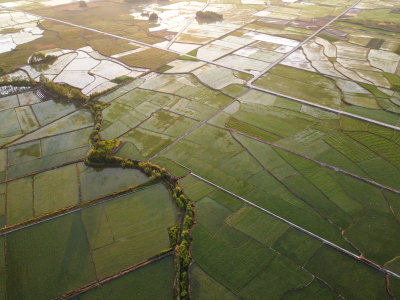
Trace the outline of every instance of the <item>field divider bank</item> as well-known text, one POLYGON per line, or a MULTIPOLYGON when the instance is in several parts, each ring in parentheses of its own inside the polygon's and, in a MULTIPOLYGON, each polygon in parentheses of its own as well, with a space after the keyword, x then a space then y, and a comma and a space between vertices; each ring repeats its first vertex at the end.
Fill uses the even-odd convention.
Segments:
MULTIPOLYGON (((311 106, 316 107, 320 109, 335 113, 339 115, 342 115, 357 119, 385 127, 400 131, 400 127, 392 125, 382 122, 354 114, 328 107, 312 102, 294 97, 283 94, 273 91, 259 87, 255 86, 250 83, 245 84, 250 88, 253 89, 263 92, 264 92, 277 96, 282 97, 311 106)), ((249 91, 250 91, 250 89, 246 91, 245 92, 245 93, 249 91)))
POLYGON ((210 120, 228 107, 237 100, 234 99, 214 113, 213 114, 202 121, 201 121, 193 127, 180 136, 173 142, 159 151, 159 152, 155 154, 147 160, 149 161, 153 160, 155 158, 160 155, 160 154, 174 145, 188 135, 210 120))
POLYGON ((386 186, 375 181, 358 175, 337 167, 331 165, 315 159, 306 155, 297 152, 284 147, 258 138, 247 134, 237 130, 229 128, 225 128, 225 129, 243 136, 256 140, 260 142, 268 145, 285 151, 293 154, 314 162, 321 166, 352 177, 378 187, 385 190, 398 194, 400 194, 400 190, 399 190, 386 186))
POLYGON ((308 235, 337 250, 381 272, 385 274, 391 275, 396 278, 400 280, 400 275, 397 274, 378 265, 367 259, 362 256, 359 256, 331 242, 303 228, 287 220, 252 202, 240 196, 235 194, 224 188, 192 172, 191 171, 190 175, 230 195, 259 210, 279 220, 300 231, 308 235))
POLYGON ((29 219, 20 223, 14 224, 10 226, 4 227, 0 229, 0 236, 4 236, 10 233, 14 232, 42 223, 61 217, 66 215, 71 214, 96 205, 101 204, 120 197, 133 193, 144 190, 151 187, 156 184, 160 184, 160 180, 154 180, 138 185, 129 187, 125 189, 112 193, 108 195, 99 197, 88 201, 79 203, 75 205, 59 209, 43 215, 29 219))
POLYGON ((118 272, 114 274, 108 276, 104 278, 88 284, 75 290, 69 292, 63 295, 53 298, 53 300, 60 299, 72 299, 92 289, 100 286, 108 282, 121 277, 131 272, 141 268, 150 264, 161 260, 174 254, 174 249, 168 249, 140 263, 118 272))

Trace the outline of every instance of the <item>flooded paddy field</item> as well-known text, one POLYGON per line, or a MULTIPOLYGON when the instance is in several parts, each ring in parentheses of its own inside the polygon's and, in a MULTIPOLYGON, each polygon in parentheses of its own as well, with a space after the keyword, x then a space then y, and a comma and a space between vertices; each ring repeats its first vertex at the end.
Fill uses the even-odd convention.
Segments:
POLYGON ((398 1, 292 0, 129 1, 5 0, 0 2, 0 299, 266 299, 395 299, 400 297, 400 49, 400 5, 398 1), (217 20, 204 20, 197 16, 198 11, 210 16, 219 16, 217 20))

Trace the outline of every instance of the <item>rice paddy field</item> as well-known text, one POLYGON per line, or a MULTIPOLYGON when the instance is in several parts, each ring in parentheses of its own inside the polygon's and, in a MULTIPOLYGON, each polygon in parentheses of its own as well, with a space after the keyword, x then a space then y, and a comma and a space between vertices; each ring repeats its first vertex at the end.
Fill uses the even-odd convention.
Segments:
POLYGON ((400 295, 400 6, 398 1, 303 1, 291 0, 132 1, 4 0, 0 2, 0 299, 317 299, 399 299, 400 295), (221 15, 218 21, 203 20, 195 15, 199 11, 221 15))

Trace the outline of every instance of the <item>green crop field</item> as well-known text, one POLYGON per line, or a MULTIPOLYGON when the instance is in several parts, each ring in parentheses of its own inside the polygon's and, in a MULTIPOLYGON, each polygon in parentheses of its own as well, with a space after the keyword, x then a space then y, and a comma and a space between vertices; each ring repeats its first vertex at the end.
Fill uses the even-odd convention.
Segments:
POLYGON ((173 296, 173 291, 172 287, 173 283, 173 262, 171 257, 168 257, 134 271, 122 277, 109 282, 100 287, 80 295, 80 296, 72 299, 77 300, 93 300, 101 298, 106 299, 124 299, 132 297, 143 299, 171 299, 173 296))
POLYGON ((117 168, 111 168, 95 169, 87 167, 82 164, 78 164, 80 182, 81 186, 82 200, 84 201, 108 195, 116 191, 132 186, 139 185, 148 181, 147 177, 139 171, 127 169, 125 170, 121 170, 117 168))
POLYGON ((163 185, 157 185, 135 193, 130 194, 117 198, 112 201, 99 205, 82 213, 82 219, 87 231, 89 242, 92 249, 94 262, 95 262, 97 274, 102 278, 139 263, 169 247, 168 234, 167 229, 175 224, 176 216, 176 208, 174 204, 170 199, 168 192, 163 185))
POLYGON ((15 299, 155 299, 284 299, 400 299, 400 292, 400 17, 400 1, 343 0, 302 2, 293 0, 149 1, 14 1, 3 4, 0 14, 0 300, 15 299))
POLYGON ((95 280, 96 278, 94 266, 90 254, 88 241, 83 228, 79 213, 75 213, 67 216, 16 232, 7 236, 7 260, 8 264, 7 275, 7 287, 8 297, 16 299, 20 298, 27 299, 36 299, 38 294, 45 298, 52 298, 95 280))

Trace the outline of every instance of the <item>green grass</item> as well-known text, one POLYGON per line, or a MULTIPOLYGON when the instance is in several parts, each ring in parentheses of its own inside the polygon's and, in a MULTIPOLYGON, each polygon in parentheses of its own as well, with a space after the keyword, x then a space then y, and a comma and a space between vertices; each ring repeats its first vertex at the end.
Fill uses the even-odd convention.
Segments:
POLYGON ((302 99, 316 103, 334 108, 340 108, 342 104, 341 105, 340 91, 331 84, 325 77, 309 72, 304 71, 304 74, 300 75, 296 75, 299 71, 298 69, 292 68, 292 70, 283 72, 275 72, 274 69, 256 81, 254 85, 267 89, 290 96, 302 99))
POLYGON ((398 274, 400 273, 400 258, 398 255, 396 258, 385 264, 385 268, 386 268, 398 274))
POLYGON ((343 297, 351 299, 387 299, 387 294, 385 288, 384 274, 364 264, 359 262, 352 258, 328 246, 322 246, 306 265, 306 269, 308 270, 335 288, 343 297))
POLYGON ((8 178, 14 178, 26 174, 33 172, 50 168, 73 161, 85 158, 87 151, 87 146, 78 148, 63 152, 51 155, 46 156, 42 158, 30 161, 20 164, 8 167, 8 178))
POLYGON ((122 190, 130 186, 138 185, 147 182, 149 179, 141 171, 132 169, 125 169, 108 167, 108 168, 95 168, 88 167, 83 164, 78 165, 81 187, 82 201, 90 200, 98 197, 107 195, 117 191, 122 190))
POLYGON ((314 299, 323 299, 328 300, 339 299, 340 297, 333 289, 326 284, 320 280, 316 278, 311 284, 301 289, 297 290, 287 291, 285 295, 280 299, 287 300, 293 300, 314 299))
POLYGON ((340 115, 340 125, 341 129, 348 131, 366 131, 368 123, 364 121, 354 118, 349 117, 342 115, 340 115))
POLYGON ((240 247, 242 246, 250 240, 250 237, 238 230, 228 225, 225 226, 219 230, 215 236, 216 239, 224 243, 233 248, 240 247))
POLYGON ((251 299, 279 299, 287 291, 300 288, 308 284, 313 279, 312 275, 305 271, 285 257, 277 254, 274 259, 254 278, 240 291, 240 295, 244 298, 245 297, 251 299))
POLYGON ((165 134, 169 136, 175 137, 179 137, 197 124, 197 122, 193 120, 162 110, 156 112, 152 115, 150 119, 146 120, 140 127, 147 130, 165 134))
POLYGON ((273 258, 275 254, 271 250, 252 240, 240 247, 236 248, 232 248, 219 241, 214 239, 203 229, 199 226, 196 226, 192 232, 193 242, 191 253, 197 264, 207 273, 232 291, 237 292, 247 283, 249 279, 253 277, 261 271, 273 258))
POLYGON ((236 84, 231 84, 233 85, 229 85, 222 89, 222 93, 223 92, 227 94, 232 97, 237 97, 247 90, 247 88, 243 86, 236 84))
POLYGON ((250 236, 261 243, 269 246, 273 244, 290 226, 286 224, 273 217, 268 215, 261 211, 255 208, 249 207, 244 207, 236 214, 232 215, 229 219, 229 224, 235 228, 250 236))
MULTIPOLYGON (((344 109, 344 111, 364 117, 379 121, 390 125, 398 125, 400 119, 398 114, 383 110, 379 110, 366 108, 357 106, 349 106, 344 109)), ((365 124, 367 124, 366 121, 365 124)))
MULTIPOLYGON (((313 190, 314 186, 316 188, 328 199, 335 205, 329 209, 320 211, 323 212, 332 213, 342 221, 348 221, 348 217, 343 212, 352 216, 357 216, 363 212, 363 207, 358 203, 345 194, 342 188, 329 174, 327 169, 310 160, 297 156, 285 151, 276 149, 276 151, 304 176, 313 186, 303 193, 301 185, 296 184, 295 180, 292 180, 295 194, 300 185, 300 189, 299 195, 304 197, 302 198, 313 203, 311 199, 316 197, 316 195, 322 195, 316 191, 314 196, 307 196, 308 192, 313 190)), ((320 205, 324 205, 325 200, 320 198, 321 202, 320 205)), ((307 187, 308 183, 306 182, 303 187, 307 187)), ((299 179, 299 182, 304 181, 304 179, 299 179)), ((320 208, 319 204, 314 207, 320 208)), ((341 174, 340 174, 342 176, 346 176, 341 174)))
POLYGON ((85 293, 73 299, 76 300, 86 300, 111 299, 120 300, 133 298, 138 299, 158 299, 162 300, 173 299, 174 264, 171 256, 160 261, 152 263, 118 278, 111 280, 100 287, 85 293))
POLYGON ((370 123, 368 127, 368 131, 375 134, 379 135, 387 139, 392 139, 395 135, 398 132, 390 128, 384 127, 376 124, 370 123))
POLYGON ((62 208, 74 205, 80 202, 79 195, 79 186, 77 172, 77 166, 74 164, 38 174, 33 177, 34 195, 34 207, 35 215, 38 216, 62 208))
POLYGON ((84 110, 80 110, 73 113, 63 117, 59 116, 61 119, 55 121, 33 132, 28 134, 19 140, 17 141, 20 143, 24 142, 56 135, 70 131, 73 131, 88 127, 93 126, 93 117, 88 111, 84 110))
POLYGON ((8 148, 8 163, 9 165, 13 165, 23 163, 27 161, 33 160, 41 157, 41 153, 40 142, 38 141, 34 141, 27 143, 18 145, 8 148))
POLYGON ((290 228, 278 238, 272 246, 276 250, 287 257, 289 257, 295 262, 300 265, 304 265, 304 264, 315 252, 321 245, 321 242, 303 233, 298 230, 293 228, 290 228))
POLYGON ((166 168, 168 172, 172 174, 174 176, 179 178, 185 176, 189 174, 191 172, 187 169, 182 167, 173 161, 167 158, 163 157, 156 157, 156 158, 152 160, 152 162, 162 167, 166 168))
POLYGON ((228 119, 227 125, 228 127, 239 131, 257 138, 263 140, 270 142, 274 142, 280 139, 281 137, 277 135, 256 127, 232 117, 228 119))
POLYGON ((376 135, 370 133, 364 132, 358 132, 354 133, 349 133, 350 136, 359 142, 363 144, 373 151, 377 153, 381 156, 387 160, 396 167, 400 169, 400 146, 386 139, 376 135))
POLYGON ((7 254, 8 272, 7 285, 8 297, 11 299, 36 299, 40 298, 45 299, 53 298, 95 280, 94 268, 90 256, 88 241, 81 223, 80 213, 75 213, 50 221, 7 235, 7 254))
POLYGON ((124 75, 117 77, 110 81, 117 84, 119 84, 124 83, 134 78, 132 78, 132 77, 124 75))
POLYGON ((184 193, 193 201, 195 202, 201 199, 213 191, 214 191, 215 188, 202 181, 201 181, 190 175, 191 176, 187 176, 179 181, 179 183, 183 189, 184 193))
POLYGON ((11 108, 18 107, 19 106, 18 99, 16 95, 10 95, 12 96, 0 97, 0 110, 3 110, 11 108))
POLYGON ((312 206, 314 210, 323 216, 327 217, 342 228, 346 228, 351 222, 351 217, 348 215, 339 207, 334 203, 319 190, 306 179, 301 175, 299 174, 288 178, 284 180, 284 184, 296 195, 312 206))
POLYGON ((285 161, 275 152, 271 146, 262 143, 253 139, 243 136, 239 135, 235 135, 236 138, 261 162, 264 167, 272 172, 276 176, 280 179, 283 179, 289 176, 296 174, 296 170, 292 167, 285 161))
POLYGON ((232 116, 234 118, 258 128, 254 129, 251 129, 251 132, 255 132, 259 135, 261 131, 259 129, 266 131, 262 136, 268 135, 270 137, 265 139, 273 141, 281 137, 286 137, 291 136, 309 127, 316 119, 308 115, 293 111, 273 106, 263 106, 256 104, 242 104, 240 110, 232 116))
POLYGON ((224 225, 224 221, 231 213, 231 211, 215 201, 207 197, 196 202, 196 220, 209 234, 213 235, 224 225))
POLYGON ((190 277, 191 283, 191 293, 192 299, 196 300, 209 299, 240 299, 236 296, 225 287, 216 281, 206 273, 196 264, 191 266, 191 273, 190 277))
POLYGON ((398 189, 400 189, 400 183, 398 179, 400 175, 400 170, 391 164, 386 160, 380 157, 375 157, 377 158, 363 162, 358 164, 372 179, 384 185, 398 189))
POLYGON ((59 135, 52 137, 45 138, 41 140, 41 144, 43 156, 50 155, 86 146, 88 145, 88 140, 89 136, 93 129, 89 127, 72 132, 67 133, 59 135))
POLYGON ((94 250, 93 255, 98 275, 101 278, 139 263, 169 247, 168 228, 175 224, 177 215, 177 209, 170 196, 167 190, 161 183, 146 189, 117 198, 112 201, 101 204, 97 207, 95 212, 87 212, 84 221, 88 227, 89 241, 94 242, 98 246, 102 243, 102 247, 94 250), (110 231, 106 228, 108 226, 103 224, 101 228, 107 229, 103 231, 97 231, 104 217, 104 213, 109 223, 109 225, 115 240, 111 244, 110 231), (100 211, 101 207, 105 211, 100 211))
POLYGON ((48 124, 61 117, 75 110, 77 108, 71 103, 62 101, 58 101, 50 100, 51 101, 42 102, 32 105, 33 110, 38 119, 41 126, 48 124))
POLYGON ((38 128, 39 126, 38 122, 37 122, 32 110, 31 107, 26 106, 24 107, 20 107, 15 109, 21 128, 22 132, 26 133, 38 128))
POLYGON ((392 276, 390 276, 389 279, 390 290, 393 295, 398 298, 400 295, 400 279, 398 279, 392 276))
POLYGON ((1 122, 0 131, 0 138, 7 137, 9 137, 17 135, 22 134, 22 132, 18 122, 17 116, 14 109, 10 109, 6 110, 0 111, 0 118, 1 122))
POLYGON ((27 177, 20 179, 7 183, 7 225, 10 225, 21 222, 25 220, 33 217, 33 184, 32 177, 27 177))
POLYGON ((237 210, 243 205, 242 201, 232 196, 225 192, 218 189, 215 189, 214 191, 209 194, 208 195, 208 196, 224 206, 228 208, 232 211, 236 211, 237 210))
POLYGON ((397 194, 385 190, 384 192, 383 190, 383 194, 385 198, 390 204, 394 212, 394 214, 399 220, 400 216, 400 196, 397 194))
POLYGON ((350 227, 346 232, 346 236, 364 253, 365 257, 381 265, 400 255, 400 240, 397 238, 400 234, 400 226, 389 210, 385 212, 379 211, 369 210, 364 217, 350 227))
POLYGON ((103 205, 98 205, 88 209, 82 210, 82 221, 85 227, 89 242, 90 248, 93 250, 109 245, 115 242, 115 240, 110 223, 105 212, 103 205))
POLYGON ((346 156, 353 161, 357 163, 374 158, 376 155, 370 150, 366 147, 358 143, 344 134, 334 134, 336 135, 331 135, 326 138, 325 141, 334 148, 346 156))
POLYGON ((122 139, 132 143, 137 147, 140 153, 144 157, 149 158, 163 149, 173 142, 174 140, 173 138, 167 135, 162 134, 143 129, 137 128, 133 130, 122 136, 122 139))

